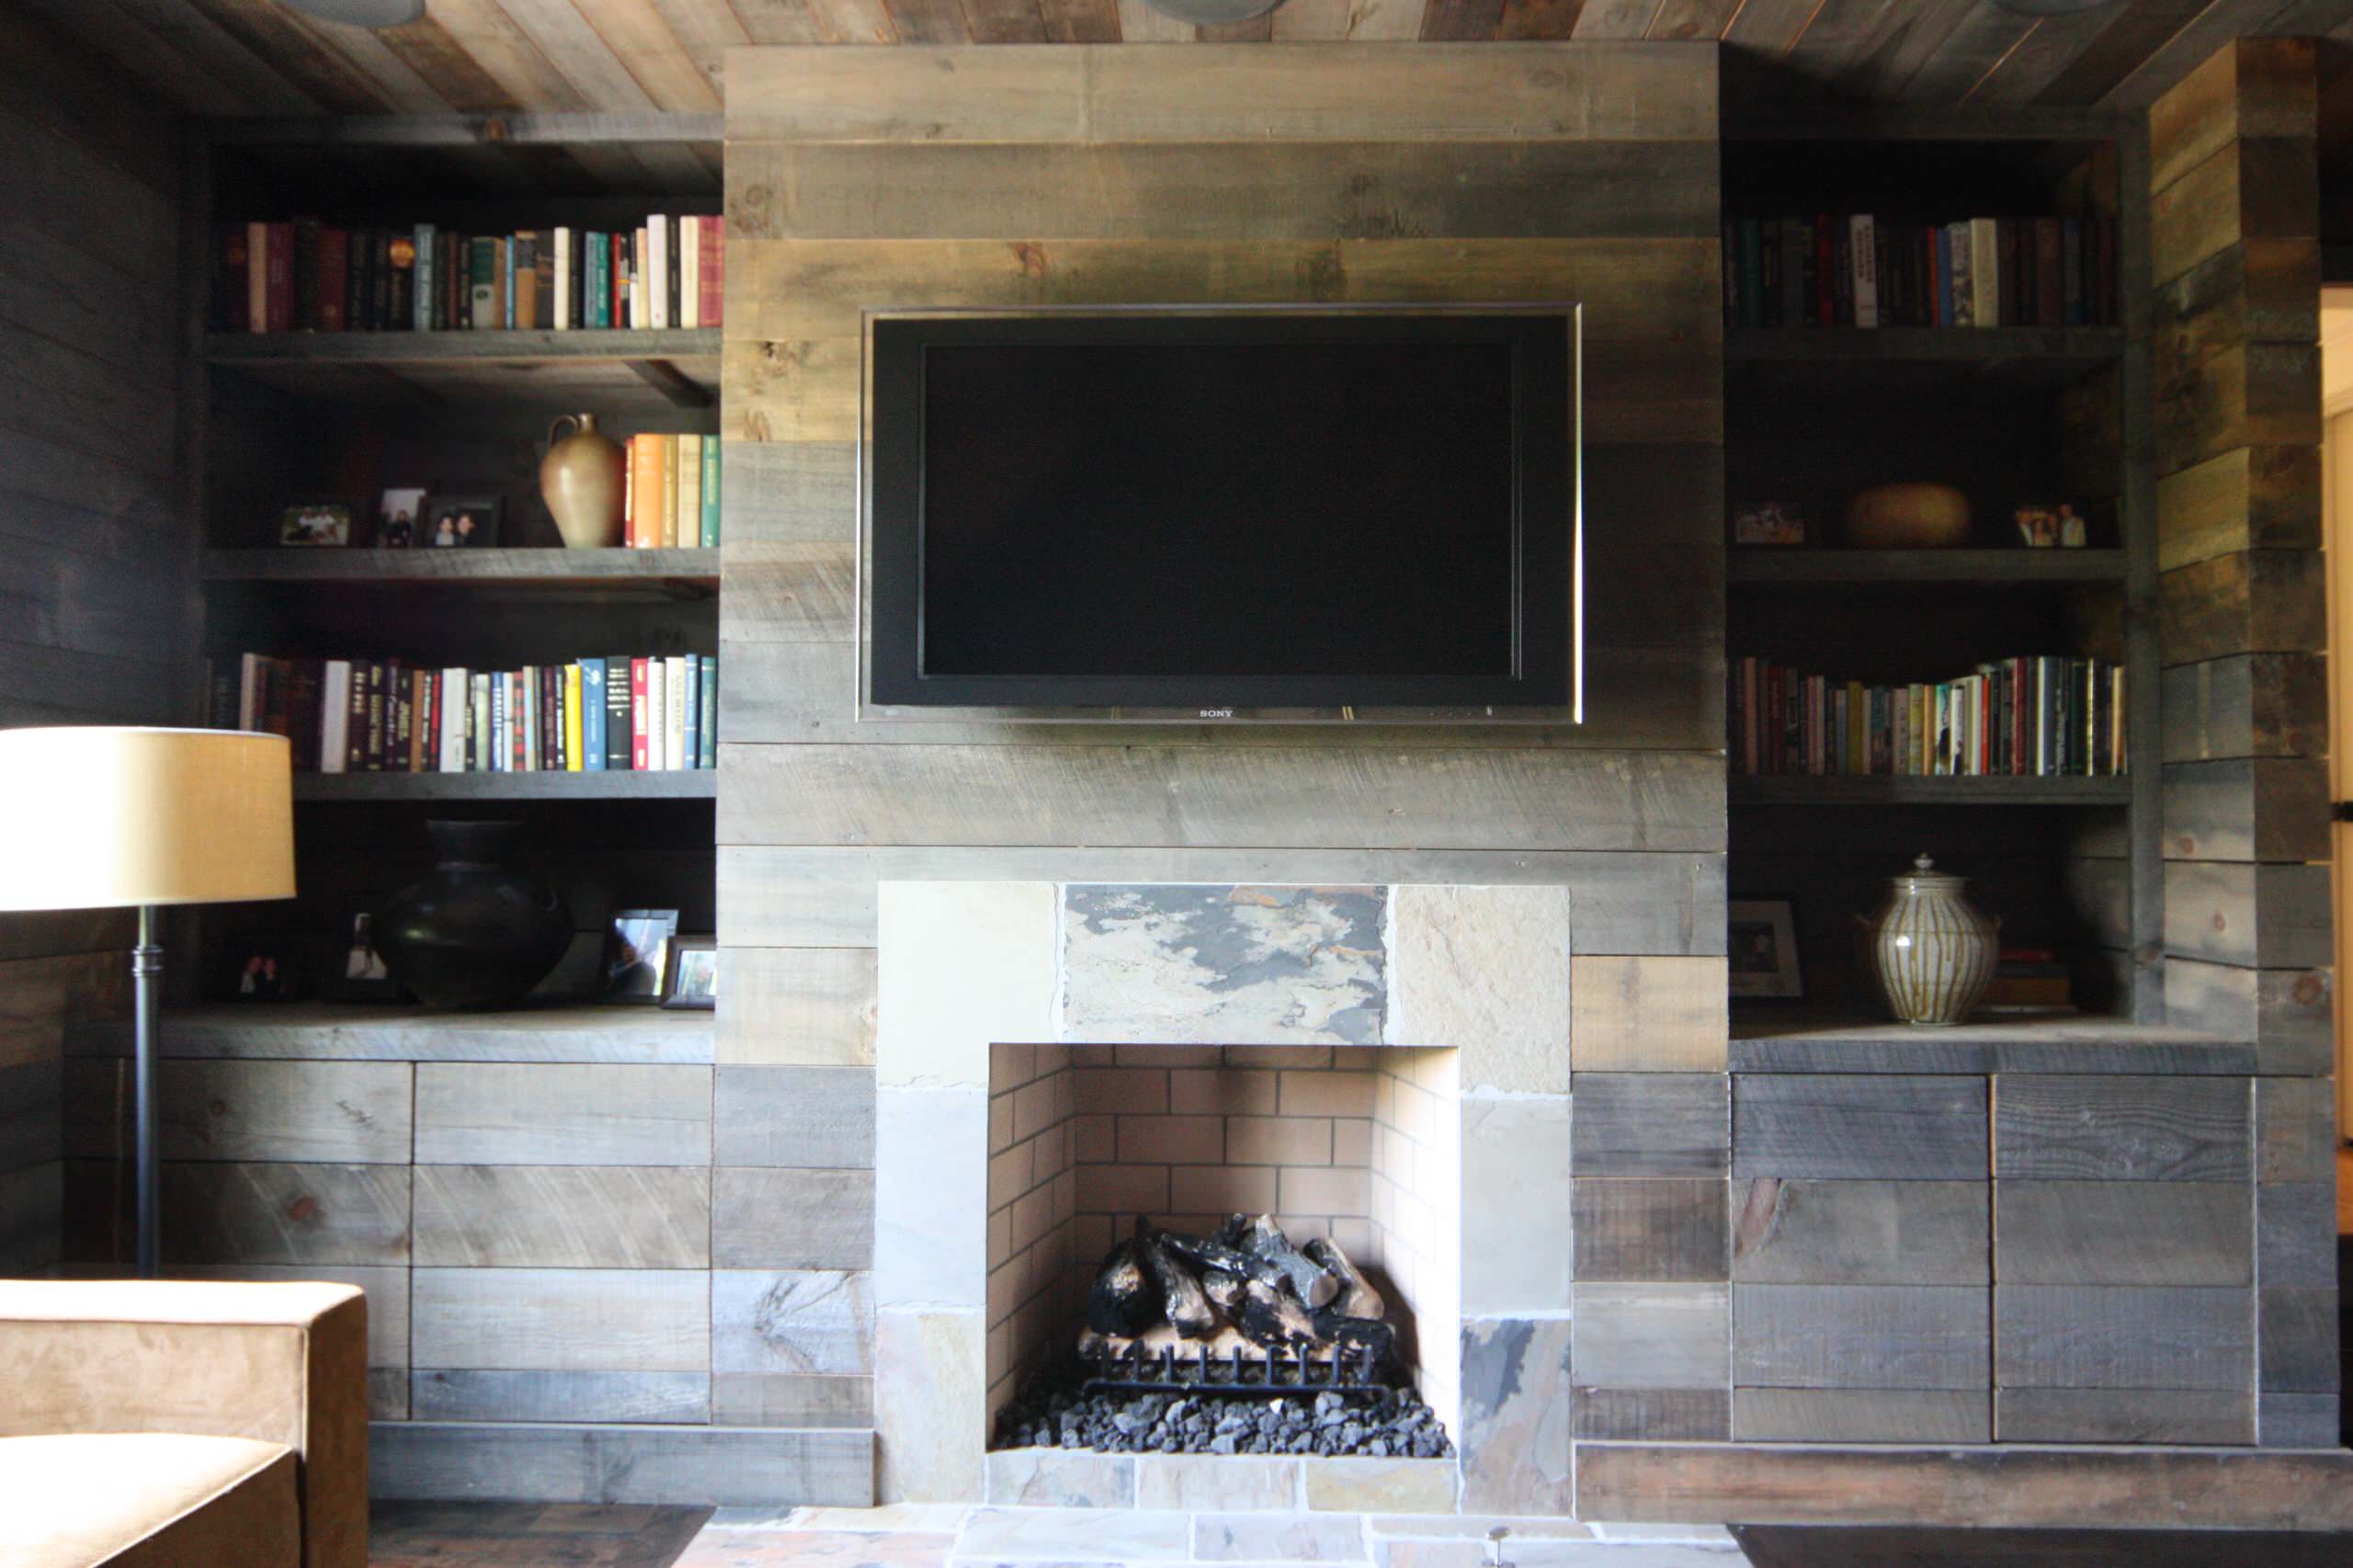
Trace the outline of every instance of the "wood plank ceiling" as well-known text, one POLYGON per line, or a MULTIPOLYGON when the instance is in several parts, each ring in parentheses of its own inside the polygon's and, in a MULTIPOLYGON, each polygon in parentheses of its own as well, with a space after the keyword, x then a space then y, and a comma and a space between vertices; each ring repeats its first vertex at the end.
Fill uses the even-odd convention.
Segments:
POLYGON ((1292 0, 1256 22, 1198 29, 1166 20, 1139 0, 432 0, 423 20, 381 33, 310 20, 270 0, 6 0, 74 38, 191 115, 715 110, 722 51, 744 43, 885 43, 1317 40, 1716 39, 1858 97, 1932 105, 2143 105, 2231 36, 2260 33, 2353 36, 2349 0, 2125 0, 2086 15, 2033 20, 1989 0, 1292 0))

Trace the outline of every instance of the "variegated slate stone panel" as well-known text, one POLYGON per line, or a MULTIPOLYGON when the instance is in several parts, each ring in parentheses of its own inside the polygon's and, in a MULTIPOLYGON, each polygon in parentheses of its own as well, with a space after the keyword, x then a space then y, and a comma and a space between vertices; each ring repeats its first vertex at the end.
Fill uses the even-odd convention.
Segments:
POLYGON ((1387 953, 1382 929, 1387 889, 1365 887, 1073 884, 1063 895, 1062 1039, 1086 1042, 1378 1044, 1384 1030, 1387 953))

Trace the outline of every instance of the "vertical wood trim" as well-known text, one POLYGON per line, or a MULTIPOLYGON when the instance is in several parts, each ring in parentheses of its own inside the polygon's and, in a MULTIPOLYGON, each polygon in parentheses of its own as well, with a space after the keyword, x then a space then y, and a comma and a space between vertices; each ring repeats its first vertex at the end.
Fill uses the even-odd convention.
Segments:
POLYGON ((2120 369, 2124 467, 2121 511, 2126 565, 2127 728, 2131 799, 2128 846, 2131 882, 2131 1016, 2136 1022, 2157 1023, 2164 1018, 2164 886, 2162 862, 2160 654, 2156 617, 2157 565, 2154 385, 2147 333, 2150 315, 2149 142, 2145 122, 2126 126, 2118 138, 2120 295, 2128 342, 2120 369))

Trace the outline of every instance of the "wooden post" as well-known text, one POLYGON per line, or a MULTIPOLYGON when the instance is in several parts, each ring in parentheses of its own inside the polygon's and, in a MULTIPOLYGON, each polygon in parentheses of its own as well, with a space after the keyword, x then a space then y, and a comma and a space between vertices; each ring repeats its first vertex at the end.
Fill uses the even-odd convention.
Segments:
MULTIPOLYGON (((2322 695, 2312 666, 2326 642, 2320 534, 2316 60, 2309 40, 2246 38, 2228 45, 2152 106, 2150 119, 2152 343, 2155 377, 2160 650, 2165 691, 2162 785, 2165 871, 2165 997, 2171 1021, 2225 1029, 2256 1042, 2259 1091, 2326 1078, 2333 1065, 2325 722, 2309 709, 2322 695), (2233 693, 2226 722, 2200 693, 2233 693)), ((2300 1187, 2268 1172, 2257 1184, 2258 1440, 2268 1445, 2310 1441, 2336 1420, 2333 1358, 2301 1353, 2309 1324, 2336 1320, 2325 1262, 2335 1239, 2300 1187)))

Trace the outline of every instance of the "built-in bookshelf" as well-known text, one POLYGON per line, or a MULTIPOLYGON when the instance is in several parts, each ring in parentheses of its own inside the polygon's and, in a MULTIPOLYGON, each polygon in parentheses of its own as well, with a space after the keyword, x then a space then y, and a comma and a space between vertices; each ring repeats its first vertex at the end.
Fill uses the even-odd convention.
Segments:
MULTIPOLYGON (((1728 670, 1754 658, 1869 688, 1953 682, 2013 658, 2099 659, 2121 670, 2117 735, 2127 755, 2123 774, 2039 776, 1743 771, 1740 734, 1730 734, 1729 894, 1736 902, 1787 899, 1795 905, 1810 1008, 1864 1010, 1852 926, 1918 852, 1972 879, 1977 903, 2004 920, 2005 945, 2057 950, 2086 1013, 2149 1017, 2159 1000, 2133 973, 2132 952, 2154 950, 2160 933, 2155 700, 2154 474, 2128 409, 2148 409, 2146 217, 2138 130, 2122 118, 2075 117, 2063 125, 1991 115, 1880 113, 1851 133, 1824 125, 1744 121, 1725 142, 1723 204, 1733 268, 1756 219, 1793 258, 1791 215, 1862 213, 1927 246, 1908 276, 1903 324, 1851 325, 1851 315, 1789 320, 1791 301, 1822 298, 1819 275, 1779 276, 1779 313, 1740 308, 1741 287, 1759 281, 1760 252, 1726 279, 1726 512, 1768 501, 1801 508, 1809 521, 1805 546, 1729 546, 1726 577, 1728 670), (2018 233, 2077 234, 2077 270, 2057 297, 2059 319, 1984 325, 1952 319, 1935 235, 1957 220, 1988 210, 2018 216, 2018 233), (1863 487, 1912 480, 1955 485, 1970 498, 1972 527, 1965 549, 1915 551, 1850 549, 1841 535, 1841 504, 1863 487), (2029 548, 2012 535, 2013 506, 2059 499, 2092 508, 2087 549, 2029 548)), ((1728 725, 1741 721, 1737 691, 1726 700, 1728 725)))
MULTIPOLYGON (((310 291, 256 319, 211 288, 189 327, 200 380, 203 644, 214 687, 251 653, 308 674, 329 661, 400 666, 403 679, 602 664, 625 653, 692 664, 719 654, 720 554, 680 511, 681 548, 565 549, 539 495, 537 471, 558 415, 592 412, 608 437, 720 437, 722 233, 716 188, 521 188, 505 165, 434 160, 430 177, 377 152, 267 144, 251 129, 211 148, 207 240, 220 267, 255 223, 276 225, 271 246, 309 216, 292 257, 315 268, 310 291), (295 502, 343 501, 371 516, 380 496, 397 488, 486 500, 500 513, 495 544, 470 548, 286 547, 276 542, 279 512, 295 502), (684 254, 659 315, 646 292, 625 303, 609 269, 585 275, 584 235, 620 236, 642 247, 660 233, 674 248, 691 234, 699 298, 684 307, 684 254), (323 310, 341 240, 383 233, 368 280, 405 234, 417 242, 364 316, 323 310), (455 293, 453 232, 493 258, 465 301, 455 293)), ((449 769, 439 756, 331 773, 307 766, 296 775, 298 899, 292 908, 222 912, 207 926, 242 937, 255 921, 324 945, 349 912, 405 886, 432 863, 424 826, 432 818, 515 819, 529 826, 527 861, 563 891, 585 937, 617 908, 676 908, 685 934, 715 929, 715 767, 701 766, 594 767, 541 732, 554 750, 512 770, 449 769)), ((653 278, 651 249, 622 250, 625 277, 653 278)), ((459 1027, 406 1009, 415 1028, 459 1027)), ((330 1018, 352 1006, 318 1001, 330 1018)))

